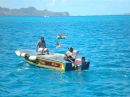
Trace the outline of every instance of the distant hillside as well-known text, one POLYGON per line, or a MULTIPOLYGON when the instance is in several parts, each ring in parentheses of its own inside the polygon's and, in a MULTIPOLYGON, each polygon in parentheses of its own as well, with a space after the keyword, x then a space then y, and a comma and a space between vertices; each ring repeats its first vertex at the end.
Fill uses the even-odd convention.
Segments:
POLYGON ((25 8, 15 9, 4 8, 0 7, 0 16, 69 16, 69 13, 67 12, 54 12, 46 10, 37 10, 36 8, 32 7, 25 8))
POLYGON ((126 13, 123 15, 130 15, 130 13, 126 13))

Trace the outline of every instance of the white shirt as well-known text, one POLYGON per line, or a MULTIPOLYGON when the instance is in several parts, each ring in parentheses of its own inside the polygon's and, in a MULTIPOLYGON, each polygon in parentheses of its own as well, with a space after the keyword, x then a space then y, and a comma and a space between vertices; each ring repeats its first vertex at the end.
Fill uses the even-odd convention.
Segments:
POLYGON ((79 51, 74 50, 73 52, 68 51, 66 52, 67 56, 72 56, 70 57, 75 58, 78 52, 79 51))

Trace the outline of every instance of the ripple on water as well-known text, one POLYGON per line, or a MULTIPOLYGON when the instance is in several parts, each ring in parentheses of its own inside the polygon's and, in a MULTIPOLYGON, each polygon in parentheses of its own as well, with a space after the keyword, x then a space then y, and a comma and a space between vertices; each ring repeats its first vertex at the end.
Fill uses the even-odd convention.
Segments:
POLYGON ((61 97, 59 96, 66 97, 70 97, 70 95, 73 97, 93 97, 97 96, 101 97, 112 96, 118 97, 123 96, 123 97, 130 96, 130 87, 129 83, 130 75, 130 48, 129 44, 130 38, 130 28, 129 30, 130 25, 129 20, 130 22, 130 16, 94 16, 90 17, 51 17, 47 18, 37 17, 0 17, 0 33, 1 40, 0 43, 2 45, 0 51, 0 97, 15 97, 19 96, 24 97, 61 97), (71 46, 80 51, 79 54, 84 56, 91 62, 89 70, 84 71, 80 72, 75 71, 69 72, 62 72, 50 69, 45 69, 30 65, 26 63, 21 59, 14 54, 15 50, 20 49, 35 49, 36 44, 40 36, 44 36, 46 41, 47 46, 51 52, 55 52, 66 53, 67 48, 71 46), (66 39, 62 40, 56 39, 57 33, 63 33, 67 35, 66 39), (63 46, 59 49, 55 49, 55 44, 58 40, 63 46))

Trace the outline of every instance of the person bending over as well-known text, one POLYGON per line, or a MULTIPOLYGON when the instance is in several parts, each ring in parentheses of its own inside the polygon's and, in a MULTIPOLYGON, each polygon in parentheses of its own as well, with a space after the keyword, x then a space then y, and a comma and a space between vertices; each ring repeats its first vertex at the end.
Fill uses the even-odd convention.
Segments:
POLYGON ((75 59, 77 52, 74 51, 72 47, 71 47, 69 48, 68 49, 68 50, 65 55, 64 58, 64 59, 68 61, 73 62, 75 61, 75 59))

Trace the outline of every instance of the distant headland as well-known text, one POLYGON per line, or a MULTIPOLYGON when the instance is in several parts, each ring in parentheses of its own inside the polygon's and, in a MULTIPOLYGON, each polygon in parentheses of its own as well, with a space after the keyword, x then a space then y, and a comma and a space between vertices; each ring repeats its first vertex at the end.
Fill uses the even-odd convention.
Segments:
POLYGON ((130 13, 126 13, 125 15, 130 15, 130 13))
POLYGON ((45 9, 46 10, 38 10, 34 7, 22 8, 18 9, 14 9, 4 8, 0 7, 0 16, 69 16, 69 12, 57 12, 49 11, 45 9))

